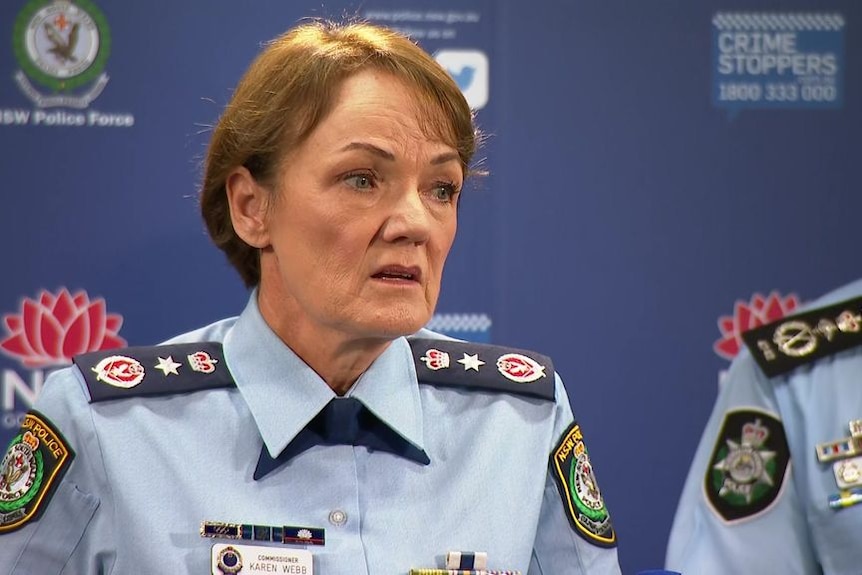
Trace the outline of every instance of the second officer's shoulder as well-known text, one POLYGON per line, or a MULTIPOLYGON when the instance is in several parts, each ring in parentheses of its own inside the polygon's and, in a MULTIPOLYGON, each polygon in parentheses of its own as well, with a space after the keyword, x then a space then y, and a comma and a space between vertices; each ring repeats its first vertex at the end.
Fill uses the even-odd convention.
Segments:
POLYGON ((412 352, 419 383, 429 385, 513 394, 555 401, 555 373, 551 358, 537 352, 515 348, 457 340, 424 328, 408 339, 412 352))
POLYGON ((798 369, 815 364, 827 358, 833 358, 842 352, 862 353, 862 279, 832 292, 805 306, 798 312, 768 324, 743 332, 742 337, 754 360, 765 375, 772 378, 789 374, 797 374, 798 369))

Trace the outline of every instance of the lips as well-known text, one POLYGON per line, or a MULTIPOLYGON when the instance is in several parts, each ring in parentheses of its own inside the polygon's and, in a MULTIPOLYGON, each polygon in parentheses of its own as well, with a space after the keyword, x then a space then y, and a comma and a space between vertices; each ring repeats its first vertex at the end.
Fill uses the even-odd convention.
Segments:
POLYGON ((410 281, 419 282, 421 278, 421 272, 420 268, 413 266, 410 267, 394 265, 381 267, 377 272, 371 276, 375 279, 379 279, 393 281, 410 281))

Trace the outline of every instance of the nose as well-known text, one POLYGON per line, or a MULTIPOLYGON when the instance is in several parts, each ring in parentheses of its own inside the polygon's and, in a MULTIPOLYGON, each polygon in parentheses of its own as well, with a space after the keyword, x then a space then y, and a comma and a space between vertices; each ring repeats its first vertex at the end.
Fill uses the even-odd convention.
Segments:
POLYGON ((393 200, 389 208, 389 213, 383 225, 381 232, 384 240, 391 243, 407 242, 419 245, 425 243, 428 239, 431 227, 431 215, 416 186, 411 186, 403 192, 397 195, 393 200))

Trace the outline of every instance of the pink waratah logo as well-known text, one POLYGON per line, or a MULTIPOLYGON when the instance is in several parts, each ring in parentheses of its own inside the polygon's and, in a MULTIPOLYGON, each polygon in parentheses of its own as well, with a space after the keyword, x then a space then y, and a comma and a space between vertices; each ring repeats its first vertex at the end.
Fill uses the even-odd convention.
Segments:
POLYGON ((83 353, 126 346, 127 342, 117 334, 124 320, 121 315, 107 313, 104 298, 98 298, 91 301, 85 291, 79 291, 73 295, 64 287, 55 295, 43 290, 37 300, 26 298, 22 300, 19 314, 7 314, 2 318, 9 335, 0 342, 0 352, 19 360, 27 369, 69 364, 73 356, 83 353))
POLYGON ((756 292, 748 303, 740 300, 736 302, 733 316, 723 316, 719 318, 718 325, 723 337, 714 343, 714 351, 722 357, 731 360, 737 355, 744 344, 741 338, 742 333, 749 330, 775 321, 794 311, 800 303, 797 295, 792 294, 782 297, 780 293, 773 291, 767 298, 756 292))

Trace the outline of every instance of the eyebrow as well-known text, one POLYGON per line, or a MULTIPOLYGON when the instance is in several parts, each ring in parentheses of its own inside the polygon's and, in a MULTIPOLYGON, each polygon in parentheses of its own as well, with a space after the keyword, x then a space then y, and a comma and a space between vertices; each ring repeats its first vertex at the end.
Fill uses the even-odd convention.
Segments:
MULTIPOLYGON (((371 153, 377 156, 390 161, 395 161, 395 155, 388 151, 370 143, 362 142, 352 142, 341 148, 340 151, 363 150, 371 153)), ((444 164, 454 160, 460 162, 460 155, 456 152, 444 152, 431 159, 431 164, 435 165, 444 164)))

